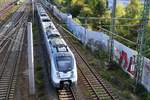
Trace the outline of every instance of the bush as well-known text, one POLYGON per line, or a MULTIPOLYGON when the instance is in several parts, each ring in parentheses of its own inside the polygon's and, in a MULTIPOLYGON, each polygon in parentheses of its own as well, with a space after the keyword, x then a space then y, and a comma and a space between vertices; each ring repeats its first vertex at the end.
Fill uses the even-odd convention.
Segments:
POLYGON ((38 88, 41 89, 44 87, 44 81, 40 79, 36 79, 36 83, 38 88))
POLYGON ((43 68, 39 65, 37 65, 35 69, 37 70, 35 71, 41 71, 42 69, 43 68))
POLYGON ((135 94, 136 94, 142 98, 140 99, 146 100, 150 100, 150 95, 143 85, 139 84, 138 83, 135 90, 135 94))
POLYGON ((123 94, 124 96, 127 100, 131 99, 130 94, 129 92, 125 90, 124 92, 123 90, 123 94))
POLYGON ((71 8, 70 13, 71 13, 73 17, 77 17, 80 13, 80 11, 82 7, 81 5, 75 4, 77 5, 73 5, 71 8))

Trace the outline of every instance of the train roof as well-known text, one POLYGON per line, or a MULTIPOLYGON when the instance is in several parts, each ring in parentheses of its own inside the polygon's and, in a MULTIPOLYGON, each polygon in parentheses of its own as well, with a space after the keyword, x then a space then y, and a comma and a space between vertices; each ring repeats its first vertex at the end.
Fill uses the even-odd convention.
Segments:
POLYGON ((66 54, 70 55, 70 50, 68 46, 64 40, 61 36, 59 32, 52 21, 51 20, 47 14, 42 6, 38 6, 37 4, 38 11, 38 15, 39 13, 40 18, 44 33, 45 36, 46 34, 47 39, 46 37, 47 41, 48 39, 49 45, 51 48, 53 52, 53 54, 59 55, 63 54, 68 55, 66 54))
POLYGON ((50 39, 49 43, 52 45, 53 49, 56 49, 58 53, 59 52, 68 52, 68 48, 67 45, 64 40, 60 37, 58 38, 50 39))
POLYGON ((53 47, 58 47, 56 46, 60 47, 58 46, 62 47, 60 46, 65 46, 66 44, 62 38, 57 38, 50 40, 53 47))
POLYGON ((37 9, 39 13, 46 13, 46 12, 42 6, 41 5, 37 5, 37 9))
POLYGON ((46 28, 46 32, 49 34, 55 34, 60 35, 60 34, 56 28, 53 23, 49 23, 51 24, 47 27, 46 28))

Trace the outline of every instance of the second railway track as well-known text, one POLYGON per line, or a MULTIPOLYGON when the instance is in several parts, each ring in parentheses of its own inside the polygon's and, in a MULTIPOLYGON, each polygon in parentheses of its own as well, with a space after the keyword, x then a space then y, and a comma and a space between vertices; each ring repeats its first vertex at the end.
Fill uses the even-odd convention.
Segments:
POLYGON ((6 45, 10 43, 10 41, 13 41, 13 39, 11 39, 12 37, 16 32, 18 25, 17 27, 18 23, 20 23, 21 22, 25 14, 24 12, 23 14, 25 7, 25 6, 24 4, 22 8, 21 6, 18 10, 18 12, 21 12, 16 14, 15 14, 8 20, 10 21, 5 23, 7 24, 3 24, 6 26, 2 27, 4 29, 0 29, 3 31, 0 33, 0 40, 1 38, 0 45, 0 54, 2 52, 6 45))
POLYGON ((23 42, 25 33, 25 23, 27 23, 28 14, 26 13, 27 11, 26 6, 24 9, 24 12, 19 19, 18 23, 17 23, 15 28, 12 28, 11 32, 9 32, 6 34, 7 38, 5 37, 1 43, 7 43, 7 45, 0 45, 2 46, 6 46, 5 48, 1 49, 1 53, 4 55, 0 55, 3 59, 1 60, 0 71, 0 100, 14 100, 15 90, 17 77, 18 69, 19 66, 18 65, 20 60, 20 56, 22 49, 23 42), (8 43, 4 41, 9 41, 8 43))

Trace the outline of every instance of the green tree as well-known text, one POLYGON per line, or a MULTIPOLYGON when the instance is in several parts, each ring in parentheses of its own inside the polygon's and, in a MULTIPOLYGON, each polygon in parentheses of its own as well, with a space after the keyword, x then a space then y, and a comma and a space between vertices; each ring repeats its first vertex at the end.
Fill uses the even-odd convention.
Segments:
POLYGON ((82 5, 81 5, 76 4, 72 6, 70 12, 71 13, 73 17, 77 17, 79 15, 82 8, 82 5))
MULTIPOLYGON (((139 0, 131 0, 130 4, 127 6, 126 11, 125 17, 128 18, 140 18, 141 16, 141 11, 142 13, 141 8, 142 8, 141 1, 139 0)), ((137 21, 128 21, 131 23, 136 24, 139 22, 137 21)))
POLYGON ((88 0, 88 4, 91 9, 92 9, 94 16, 101 16, 106 12, 107 4, 106 0, 88 0))
POLYGON ((85 16, 83 17, 87 16, 88 17, 93 15, 93 11, 92 10, 89 6, 90 5, 84 4, 83 8, 81 9, 80 16, 85 16))
POLYGON ((117 4, 116 9, 116 17, 121 17, 125 16, 126 13, 125 8, 122 4, 117 4))
MULTIPOLYGON (((128 39, 136 42, 136 38, 138 33, 137 32, 138 28, 139 20, 130 20, 128 19, 135 18, 140 18, 141 16, 141 14, 142 10, 141 12, 142 7, 141 2, 140 0, 131 0, 129 4, 125 9, 125 14, 121 17, 129 18, 127 19, 121 20, 120 19, 119 24, 124 25, 126 26, 119 28, 117 29, 121 31, 119 31, 121 36, 123 36, 128 39)), ((120 9, 122 8, 117 8, 120 9)))

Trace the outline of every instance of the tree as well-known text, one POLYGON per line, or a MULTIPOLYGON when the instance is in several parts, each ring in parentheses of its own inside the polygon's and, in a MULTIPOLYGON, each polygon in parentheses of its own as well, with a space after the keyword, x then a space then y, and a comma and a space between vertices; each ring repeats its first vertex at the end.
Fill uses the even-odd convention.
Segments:
MULTIPOLYGON (((120 34, 126 38, 135 42, 136 42, 136 38, 138 33, 137 32, 139 25, 138 27, 139 23, 139 20, 135 20, 123 19, 125 20, 121 20, 118 22, 122 25, 127 25, 123 27, 120 31, 121 31, 120 34), (130 25, 132 26, 127 26, 130 25)), ((141 16, 141 11, 142 13, 141 7, 142 9, 141 1, 139 0, 131 0, 129 4, 125 9, 125 13, 122 17, 128 18, 132 19, 130 18, 140 18, 141 16)), ((119 9, 121 9, 120 7, 119 9)), ((117 14, 119 14, 118 12, 117 14)))
POLYGON ((82 6, 77 4, 76 4, 72 6, 70 12, 71 13, 73 17, 77 17, 79 15, 82 8, 82 6))
POLYGON ((117 4, 116 9, 116 17, 121 17, 125 16, 126 13, 125 8, 122 4, 117 4))
POLYGON ((97 16, 103 16, 101 15, 105 14, 106 10, 106 0, 101 0, 97 1, 97 2, 95 6, 94 13, 97 14, 99 15, 97 16))
MULTIPOLYGON (((131 0, 130 4, 127 6, 126 11, 125 17, 128 18, 140 18, 141 17, 141 13, 142 11, 141 10, 142 6, 141 5, 141 1, 139 0, 131 0)), ((130 23, 133 22, 131 23, 136 24, 139 22, 137 21, 130 21, 130 23)))
POLYGON ((102 16, 105 12, 107 7, 107 3, 106 0, 88 0, 88 4, 91 9, 92 9, 94 16, 102 16))

